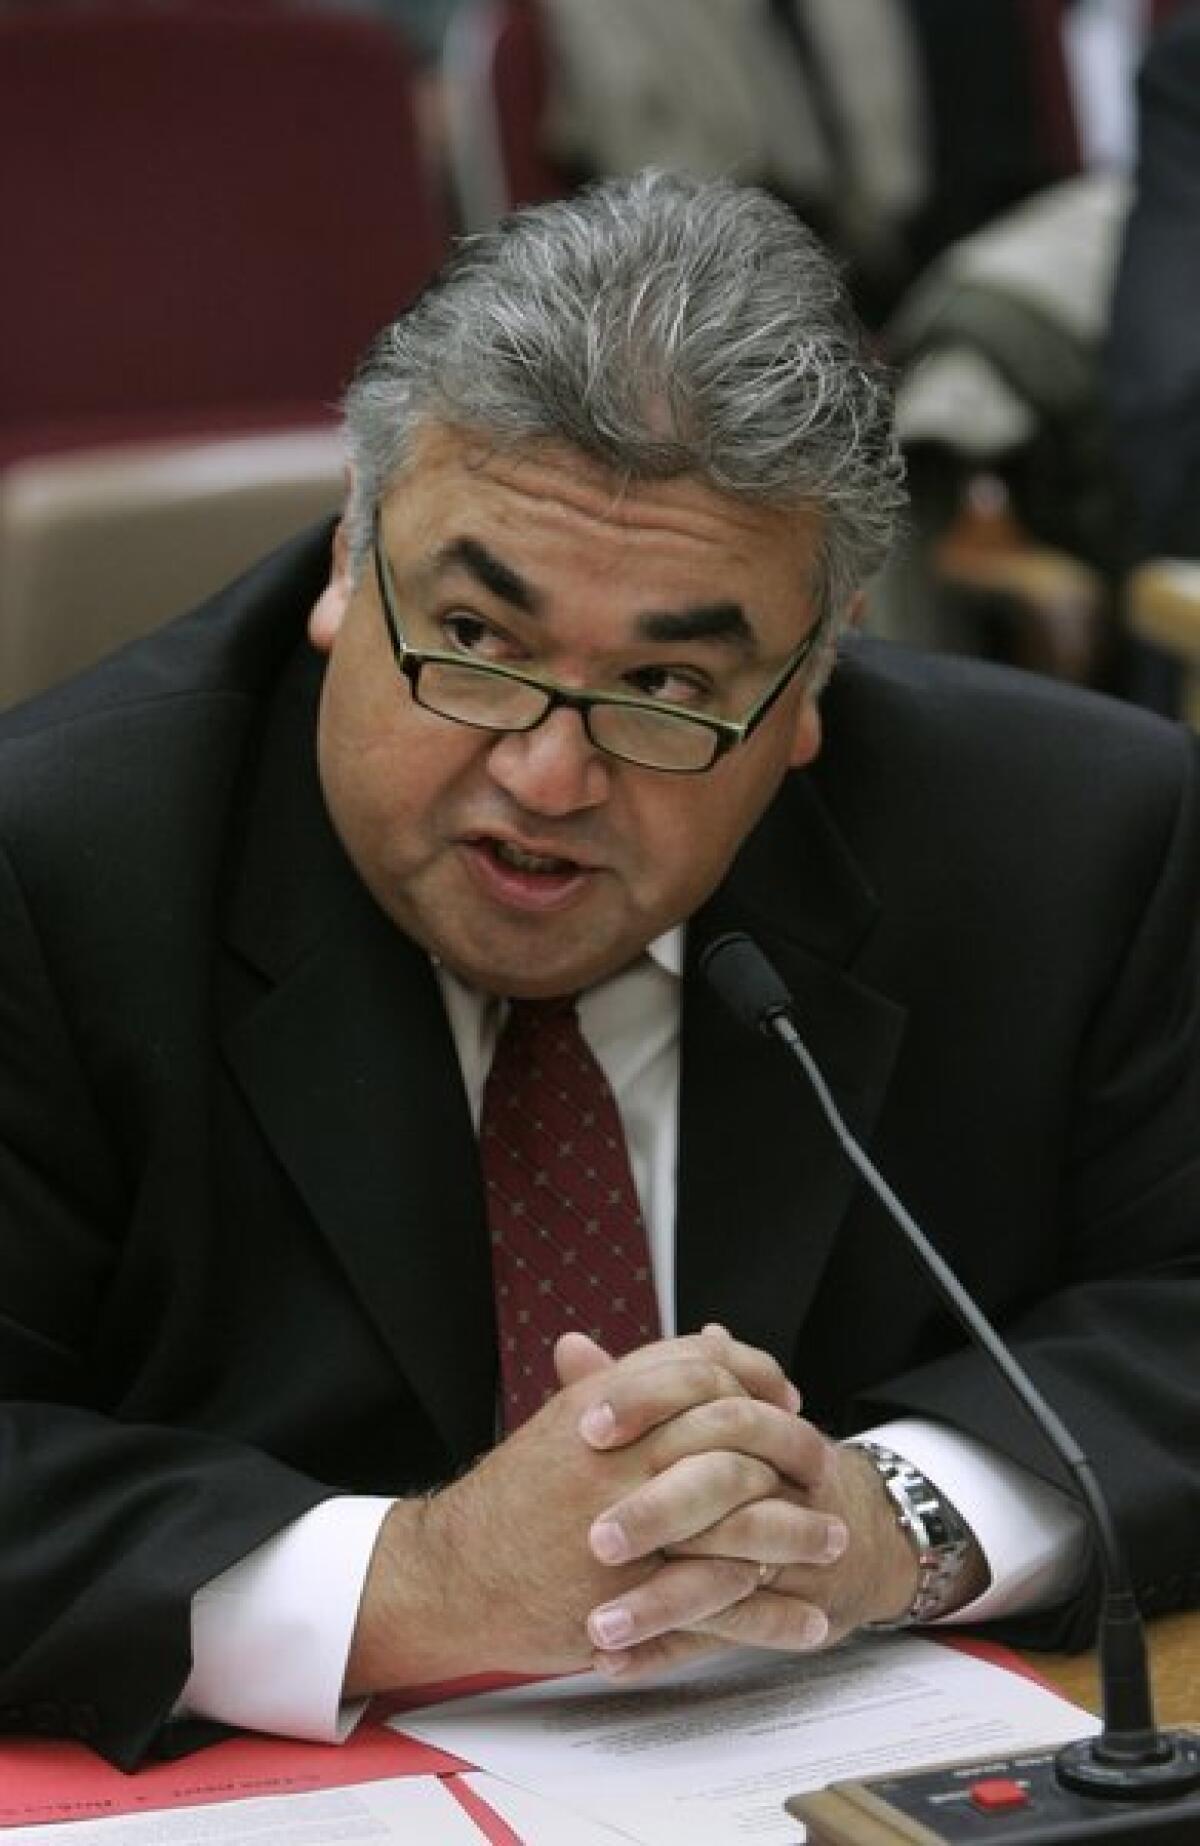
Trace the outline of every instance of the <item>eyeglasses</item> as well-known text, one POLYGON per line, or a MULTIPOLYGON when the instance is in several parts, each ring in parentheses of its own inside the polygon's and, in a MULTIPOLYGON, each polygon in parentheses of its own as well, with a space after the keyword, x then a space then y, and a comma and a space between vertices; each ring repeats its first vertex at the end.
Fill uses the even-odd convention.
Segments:
POLYGON ((745 742, 762 722, 815 648, 824 624, 819 621, 788 658, 781 671, 742 720, 725 720, 619 694, 578 692, 506 667, 470 660, 443 651, 412 648, 402 633, 391 567, 382 543, 378 512, 373 529, 373 553, 380 598, 397 667, 409 683, 414 700, 426 710, 457 723, 493 732, 528 732, 538 727, 556 708, 576 710, 593 747, 622 761, 669 773, 693 774, 705 772, 732 748, 745 742))

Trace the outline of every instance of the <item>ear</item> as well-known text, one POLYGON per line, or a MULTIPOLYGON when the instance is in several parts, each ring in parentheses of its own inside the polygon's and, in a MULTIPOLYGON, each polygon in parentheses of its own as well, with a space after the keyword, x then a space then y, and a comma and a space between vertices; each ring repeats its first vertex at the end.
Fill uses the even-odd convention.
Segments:
POLYGON ((818 756, 822 741, 822 726, 818 702, 815 694, 804 697, 793 721, 793 734, 788 765, 793 768, 807 767, 818 756))
POLYGON ((308 617, 308 633, 311 644, 317 651, 328 654, 341 627, 352 593, 352 577, 344 519, 336 527, 333 541, 330 578, 308 617))

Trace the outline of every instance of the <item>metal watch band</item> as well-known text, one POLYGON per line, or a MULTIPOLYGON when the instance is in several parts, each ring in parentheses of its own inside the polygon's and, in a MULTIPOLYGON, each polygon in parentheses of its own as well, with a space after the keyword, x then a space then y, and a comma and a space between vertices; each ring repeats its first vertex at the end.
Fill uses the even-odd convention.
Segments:
POLYGON ((914 1465, 885 1446, 869 1439, 853 1439, 852 1445, 861 1449, 870 1459, 891 1502, 896 1520, 912 1547, 918 1566, 918 1585, 910 1608, 898 1619, 865 1623, 864 1627, 877 1631, 888 1631, 928 1622, 950 1610, 971 1549, 972 1535, 956 1509, 914 1465))

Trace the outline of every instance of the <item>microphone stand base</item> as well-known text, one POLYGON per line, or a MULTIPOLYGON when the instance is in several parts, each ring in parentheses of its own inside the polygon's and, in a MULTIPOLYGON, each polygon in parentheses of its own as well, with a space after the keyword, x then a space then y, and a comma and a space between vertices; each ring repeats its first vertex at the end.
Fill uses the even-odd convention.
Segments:
POLYGON ((1121 1759, 1119 1755, 1105 1756, 1102 1738, 1091 1738, 1064 1746, 1055 1758, 1056 1773, 1062 1785, 1073 1792, 1115 1802, 1167 1799, 1200 1790, 1200 1736, 1184 1731, 1162 1731, 1156 1736, 1163 1754, 1156 1760, 1121 1759))

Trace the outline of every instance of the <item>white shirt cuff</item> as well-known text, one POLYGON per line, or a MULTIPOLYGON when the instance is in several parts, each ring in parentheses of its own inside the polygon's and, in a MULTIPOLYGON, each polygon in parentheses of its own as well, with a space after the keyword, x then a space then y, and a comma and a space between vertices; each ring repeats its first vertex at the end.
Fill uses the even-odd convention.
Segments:
POLYGON ((360 1718, 365 1700, 342 1701, 342 1686, 357 1613, 378 1531, 394 1501, 376 1496, 342 1496, 323 1502, 208 1583, 192 1597, 192 1668, 174 1714, 213 1719, 233 1726, 321 1742, 342 1742, 360 1718))
POLYGON ((991 1580, 981 1595, 940 1620, 951 1623, 986 1621, 1047 1607, 1066 1599, 1080 1581, 1086 1561, 1087 1529, 1083 1514, 1070 1496, 983 1443, 945 1425, 918 1418, 902 1418, 859 1433, 899 1453, 925 1475, 955 1507, 972 1530, 988 1565, 991 1580))

